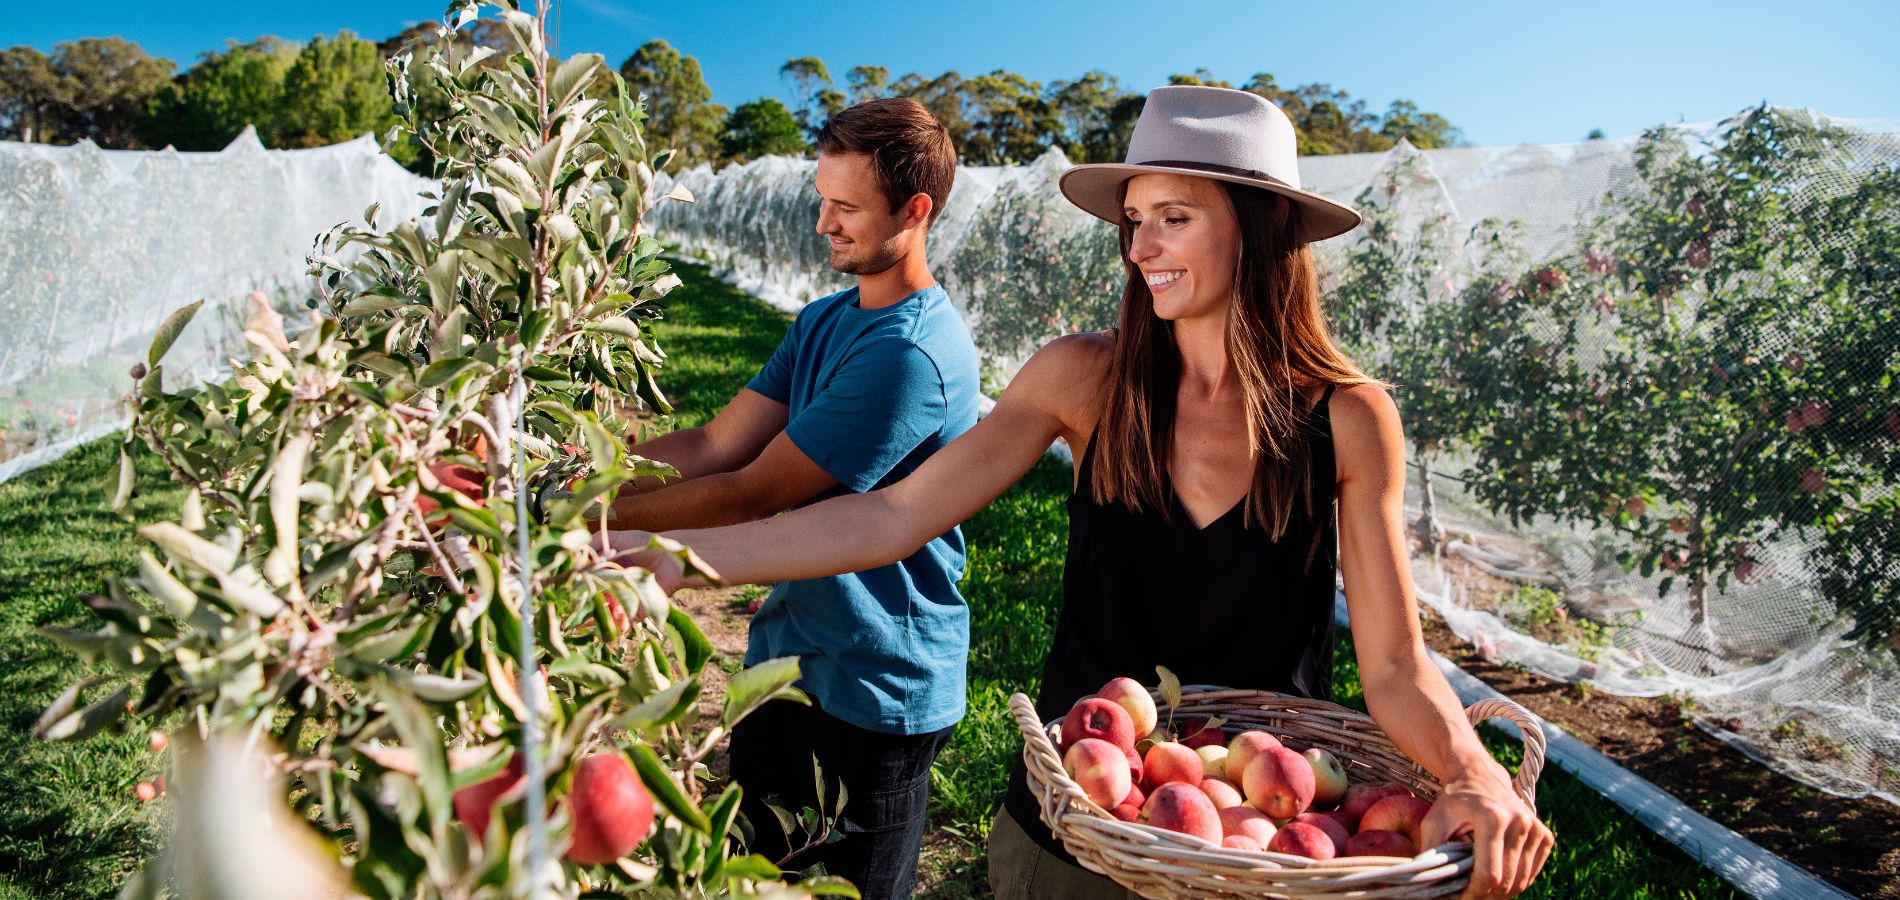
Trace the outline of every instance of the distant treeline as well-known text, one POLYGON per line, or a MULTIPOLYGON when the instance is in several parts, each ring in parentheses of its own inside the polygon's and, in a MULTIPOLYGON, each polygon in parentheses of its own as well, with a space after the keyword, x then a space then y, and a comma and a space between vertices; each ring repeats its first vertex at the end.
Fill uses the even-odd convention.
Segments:
MULTIPOLYGON (((86 38, 58 44, 50 56, 26 45, 0 51, 0 138, 66 145, 85 138, 109 149, 217 150, 225 146, 249 124, 268 148, 317 147, 388 130, 394 119, 382 62, 407 47, 437 40, 434 23, 423 23, 376 43, 345 32, 299 44, 268 36, 207 54, 185 71, 121 38, 86 38)), ((1026 163, 1054 146, 1076 162, 1119 161, 1144 98, 1101 70, 1046 85, 1004 70, 968 78, 954 71, 931 77, 856 65, 839 82, 816 56, 790 60, 779 69, 795 99, 791 107, 769 96, 729 109, 714 102, 697 60, 656 39, 636 50, 618 69, 631 86, 652 96, 650 129, 656 146, 677 148, 677 164, 742 162, 765 154, 809 154, 811 138, 830 114, 862 99, 905 95, 925 104, 949 127, 964 163, 993 165, 1026 163)), ((1320 83, 1284 89, 1266 72, 1242 84, 1220 81, 1205 70, 1172 76, 1171 83, 1236 86, 1274 100, 1299 129, 1302 153, 1325 154, 1384 150, 1403 138, 1423 148, 1457 145, 1460 130, 1408 100, 1395 101, 1380 115, 1346 92, 1320 83)), ((504 30, 482 26, 456 33, 457 47, 513 50, 504 30)), ((426 173, 432 162, 421 148, 400 142, 391 151, 404 164, 426 173)))

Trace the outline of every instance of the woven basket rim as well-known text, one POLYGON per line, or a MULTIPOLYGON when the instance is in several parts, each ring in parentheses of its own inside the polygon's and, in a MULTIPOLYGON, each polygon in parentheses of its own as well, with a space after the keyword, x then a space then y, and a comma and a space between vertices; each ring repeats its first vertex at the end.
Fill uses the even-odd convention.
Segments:
MULTIPOLYGON (((1322 861, 1278 853, 1219 847, 1196 837, 1117 818, 1088 799, 1066 773, 1053 747, 1059 719, 1043 723, 1028 697, 1017 693, 1009 701, 1024 741, 1023 757, 1041 817, 1061 844, 1086 867, 1144 895, 1162 897, 1235 896, 1395 898, 1434 897, 1457 891, 1467 882, 1474 851, 1467 841, 1452 841, 1411 857, 1343 857, 1322 861)), ((1262 690, 1186 684, 1172 716, 1221 715, 1227 732, 1254 727, 1283 738, 1290 748, 1325 747, 1341 760, 1355 784, 1376 779, 1404 784, 1425 800, 1435 799, 1441 786, 1417 764, 1404 757, 1367 715, 1333 703, 1262 690)), ((1535 784, 1544 764, 1544 736, 1528 712, 1514 702, 1493 698, 1473 703, 1465 712, 1473 724, 1498 715, 1517 722, 1524 739, 1524 757, 1512 784, 1520 797, 1535 810, 1535 784)))

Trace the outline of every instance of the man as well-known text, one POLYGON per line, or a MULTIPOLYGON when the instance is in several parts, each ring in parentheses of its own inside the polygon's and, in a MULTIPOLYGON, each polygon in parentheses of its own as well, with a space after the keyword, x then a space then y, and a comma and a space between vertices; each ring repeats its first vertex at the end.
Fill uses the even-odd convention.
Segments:
MULTIPOLYGON (((830 267, 858 278, 857 287, 809 303, 758 376, 706 426, 665 435, 632 448, 635 453, 673 465, 680 476, 663 484, 644 479, 615 499, 616 527, 652 531, 714 526, 755 520, 842 493, 874 490, 902 478, 976 422, 979 378, 975 348, 956 309, 931 275, 925 259, 925 235, 946 201, 955 173, 955 153, 945 128, 914 100, 886 99, 859 104, 834 115, 818 134, 818 231, 830 240, 830 267)), ((955 587, 965 565, 961 532, 954 528, 898 564, 844 576, 778 584, 752 620, 746 664, 796 654, 812 708, 787 702, 772 703, 734 729, 730 760, 756 834, 752 849, 795 870, 819 863, 856 884, 866 898, 910 896, 925 822, 930 766, 963 712, 969 611, 955 587), (803 835, 788 843, 764 802, 768 797, 791 812, 816 804, 812 757, 825 773, 827 805, 835 808, 841 779, 848 797, 838 826, 844 839, 801 851, 803 835)))

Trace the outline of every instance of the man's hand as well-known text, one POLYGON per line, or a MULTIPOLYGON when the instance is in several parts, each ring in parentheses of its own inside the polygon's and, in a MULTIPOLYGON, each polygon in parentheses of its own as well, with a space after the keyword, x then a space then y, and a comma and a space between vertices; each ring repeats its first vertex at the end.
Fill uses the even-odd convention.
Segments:
MULTIPOLYGON (((654 547, 656 535, 643 530, 609 531, 609 546, 618 551, 614 559, 622 566, 642 568, 651 572, 662 589, 670 596, 682 588, 705 586, 707 582, 696 576, 687 576, 678 556, 673 552, 654 547)), ((672 543, 663 537, 658 542, 672 543)))
POLYGON ((1460 900, 1487 900, 1513 896, 1525 890, 1543 867, 1554 844, 1554 835, 1513 791, 1503 767, 1493 763, 1448 782, 1423 823, 1419 851, 1434 847, 1463 834, 1473 842, 1475 855, 1469 883, 1460 900))

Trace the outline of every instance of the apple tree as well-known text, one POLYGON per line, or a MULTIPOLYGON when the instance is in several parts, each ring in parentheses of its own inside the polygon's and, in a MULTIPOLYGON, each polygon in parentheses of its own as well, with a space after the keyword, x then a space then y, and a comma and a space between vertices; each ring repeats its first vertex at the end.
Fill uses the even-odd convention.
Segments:
MULTIPOLYGON (((197 307, 174 313, 133 372, 135 417, 123 446, 115 507, 137 490, 133 456, 154 453, 188 489, 177 519, 144 524, 138 576, 85 600, 98 619, 96 630, 52 628, 48 634, 113 672, 71 685, 35 726, 42 739, 80 739, 134 716, 145 727, 174 730, 183 744, 236 739, 286 782, 281 798, 342 866, 350 892, 374 898, 783 891, 776 862, 744 853, 738 787, 711 779, 703 763, 737 720, 773 697, 798 698, 796 660, 773 660, 731 678, 721 719, 702 726, 696 711, 711 644, 643 571, 620 567, 605 543, 605 503, 617 485, 664 467, 628 455, 618 435, 635 409, 666 410, 655 376, 664 358, 648 330, 659 298, 677 281, 641 225, 664 152, 650 152, 641 129, 645 106, 591 54, 550 60, 540 19, 505 1, 497 13, 519 50, 501 66, 448 38, 389 64, 398 114, 435 159, 442 182, 423 218, 380 231, 340 229, 321 238, 311 264, 320 286, 295 324, 254 294, 242 332, 251 354, 226 381, 166 391, 162 359, 197 307), (421 90, 449 99, 447 116, 416 118, 414 99, 421 90)), ((155 897, 199 873, 157 859, 127 891, 155 897)), ((455 0, 442 27, 444 38, 478 17, 476 0, 455 0)), ((803 891, 853 893, 834 878, 802 882, 803 891)))
POLYGON ((1637 189, 1611 199, 1609 213, 1587 230, 1580 252, 1526 272, 1512 287, 1508 332, 1493 347, 1500 422, 1476 448, 1490 477, 1473 484, 1478 496, 1516 521, 1542 515, 1618 532, 1627 540, 1621 561, 1646 576, 1661 573, 1661 593, 1685 581, 1692 623, 1706 649, 1718 650, 1709 613, 1710 593, 1766 576, 1762 542, 1821 535, 1814 561, 1828 599, 1886 639, 1896 603, 1893 543, 1896 434, 1884 432, 1897 392, 1894 316, 1881 298, 1897 257, 1892 211, 1900 179, 1865 162, 1850 134, 1801 113, 1760 107, 1727 121, 1711 146, 1693 146, 1682 133, 1663 127, 1647 134, 1635 153, 1637 189))

